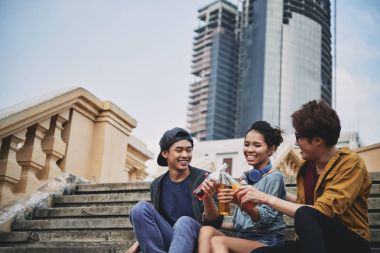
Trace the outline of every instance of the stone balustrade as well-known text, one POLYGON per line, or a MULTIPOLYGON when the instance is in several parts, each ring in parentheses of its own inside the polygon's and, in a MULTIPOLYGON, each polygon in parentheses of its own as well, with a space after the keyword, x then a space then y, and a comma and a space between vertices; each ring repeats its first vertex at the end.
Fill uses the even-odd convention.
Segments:
POLYGON ((75 88, 54 94, 44 98, 24 104, 18 105, 0 112, 0 207, 5 206, 20 196, 31 193, 48 180, 56 177, 65 172, 96 182, 127 182, 129 176, 126 172, 127 168, 126 164, 128 143, 131 131, 136 125, 136 120, 111 102, 102 101, 83 88, 75 88))

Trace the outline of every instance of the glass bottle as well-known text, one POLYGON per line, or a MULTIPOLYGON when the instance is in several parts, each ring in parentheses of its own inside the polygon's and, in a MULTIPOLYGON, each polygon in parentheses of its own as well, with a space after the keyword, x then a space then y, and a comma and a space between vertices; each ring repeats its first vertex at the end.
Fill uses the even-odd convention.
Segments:
MULTIPOLYGON (((223 164, 220 168, 213 172, 209 174, 208 175, 205 179, 206 180, 212 179, 216 181, 220 178, 219 177, 220 173, 225 171, 228 166, 227 163, 223 163, 223 164)), ((202 200, 206 198, 206 194, 204 192, 201 188, 203 183, 202 182, 193 192, 193 194, 200 200, 202 200)))

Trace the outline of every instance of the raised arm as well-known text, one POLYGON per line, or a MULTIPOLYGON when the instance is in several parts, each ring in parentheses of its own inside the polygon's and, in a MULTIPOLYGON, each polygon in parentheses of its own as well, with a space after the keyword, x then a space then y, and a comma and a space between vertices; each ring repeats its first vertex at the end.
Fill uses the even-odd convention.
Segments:
POLYGON ((287 215, 291 217, 294 217, 295 213, 299 207, 304 206, 303 204, 299 204, 293 203, 265 193, 260 191, 255 188, 251 186, 244 186, 240 189, 239 190, 238 195, 239 197, 240 195, 241 199, 240 201, 242 205, 252 202, 256 204, 265 204, 277 210, 282 213, 287 215))
POLYGON ((213 197, 215 189, 215 183, 211 180, 205 180, 202 184, 202 189, 205 193, 205 198, 203 199, 204 211, 205 218, 208 220, 214 220, 218 218, 219 216, 218 210, 215 204, 213 197))
POLYGON ((297 196, 291 193, 287 192, 286 191, 286 195, 285 200, 293 203, 296 203, 297 197, 297 196))

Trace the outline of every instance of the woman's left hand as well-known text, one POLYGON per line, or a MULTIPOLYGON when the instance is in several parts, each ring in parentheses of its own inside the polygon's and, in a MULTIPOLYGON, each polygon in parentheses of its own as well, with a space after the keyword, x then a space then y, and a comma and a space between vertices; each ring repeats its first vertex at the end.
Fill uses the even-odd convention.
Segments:
POLYGON ((260 191, 254 187, 249 185, 250 186, 244 186, 238 189, 237 193, 237 197, 239 201, 241 206, 243 206, 250 202, 251 202, 256 205, 257 204, 259 204, 264 203, 266 198, 267 198, 267 194, 260 191))
POLYGON ((234 198, 233 191, 233 190, 229 188, 224 188, 226 189, 221 189, 217 195, 219 201, 221 202, 228 203, 232 202, 234 198))

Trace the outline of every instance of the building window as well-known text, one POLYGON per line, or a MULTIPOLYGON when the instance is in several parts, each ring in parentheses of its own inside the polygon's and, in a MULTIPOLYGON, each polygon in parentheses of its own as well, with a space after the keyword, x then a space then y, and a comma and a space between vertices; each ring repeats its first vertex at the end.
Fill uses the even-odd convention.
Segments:
POLYGON ((231 176, 232 174, 232 163, 233 159, 231 158, 224 158, 223 161, 224 164, 225 162, 228 166, 228 169, 227 167, 226 172, 228 172, 231 176))

